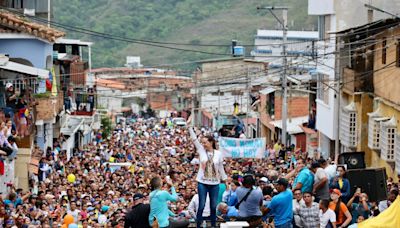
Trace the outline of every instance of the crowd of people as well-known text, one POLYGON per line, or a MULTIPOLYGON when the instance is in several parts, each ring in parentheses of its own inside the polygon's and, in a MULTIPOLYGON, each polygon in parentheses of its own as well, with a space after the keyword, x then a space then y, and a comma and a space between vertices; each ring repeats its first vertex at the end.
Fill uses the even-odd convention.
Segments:
POLYGON ((376 216, 389 207, 398 195, 398 184, 389 178, 387 200, 376 202, 369 201, 368 196, 363 189, 359 188, 352 194, 352 185, 346 177, 346 169, 333 161, 296 150, 292 147, 287 148, 279 143, 267 146, 264 159, 227 159, 218 149, 218 134, 205 129, 171 126, 167 121, 132 119, 126 123, 116 125, 115 130, 107 137, 102 137, 100 132, 93 138, 93 142, 80 148, 75 148, 71 156, 61 148, 65 137, 61 135, 59 139, 54 141, 54 146, 45 150, 36 149, 34 153, 40 158, 38 179, 32 182, 30 192, 10 186, 9 191, 0 201, 0 225, 4 227, 68 227, 66 222, 72 216, 69 227, 185 227, 190 226, 205 227, 216 227, 221 221, 240 220, 246 221, 253 227, 322 227, 348 227, 370 217, 376 216))

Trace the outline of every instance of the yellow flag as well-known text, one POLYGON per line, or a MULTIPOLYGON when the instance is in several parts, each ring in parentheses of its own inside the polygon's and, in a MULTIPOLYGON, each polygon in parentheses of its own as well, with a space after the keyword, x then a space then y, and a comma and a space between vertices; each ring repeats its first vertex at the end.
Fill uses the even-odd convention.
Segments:
POLYGON ((57 94, 57 80, 55 72, 54 67, 52 67, 51 71, 52 77, 53 75, 52 86, 52 96, 57 96, 58 92, 57 94))
POLYGON ((399 228, 400 226, 400 196, 398 196, 396 200, 390 205, 391 206, 381 213, 376 217, 368 219, 358 224, 358 227, 361 228, 399 228))

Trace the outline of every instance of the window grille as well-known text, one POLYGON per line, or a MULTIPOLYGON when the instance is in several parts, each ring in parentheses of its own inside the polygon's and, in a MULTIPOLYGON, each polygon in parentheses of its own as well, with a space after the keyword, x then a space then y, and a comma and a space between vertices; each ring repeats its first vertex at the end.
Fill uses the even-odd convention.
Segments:
POLYGON ((388 121, 381 123, 380 143, 381 149, 381 158, 386 161, 395 161, 395 147, 397 128, 396 123, 396 119, 393 117, 388 121))
POLYGON ((340 130, 340 137, 341 143, 345 146, 349 148, 355 148, 357 145, 357 115, 356 108, 354 102, 353 102, 348 105, 342 109, 341 115, 340 130))

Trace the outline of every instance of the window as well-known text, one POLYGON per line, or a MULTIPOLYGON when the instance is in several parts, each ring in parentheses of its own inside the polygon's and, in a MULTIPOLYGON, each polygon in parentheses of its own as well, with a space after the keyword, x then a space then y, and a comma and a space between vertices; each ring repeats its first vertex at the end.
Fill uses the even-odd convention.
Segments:
POLYGON ((371 113, 368 113, 369 118, 368 127, 368 147, 371 149, 376 150, 380 150, 380 138, 381 128, 381 124, 383 121, 387 121, 389 118, 381 116, 379 109, 371 113))
POLYGON ((325 104, 329 105, 329 85, 328 87, 329 80, 329 76, 324 74, 318 74, 318 81, 317 85, 318 89, 317 92, 317 98, 325 103, 325 104))
POLYGON ((400 39, 397 40, 396 49, 396 67, 400 67, 400 39))
POLYGON ((382 123, 381 126, 380 143, 381 141, 381 158, 386 161, 395 161, 395 145, 397 128, 396 125, 396 121, 394 117, 388 121, 382 123))
POLYGON ((269 116, 273 119, 273 117, 275 113, 275 92, 272 92, 267 95, 267 112, 269 116))
POLYGON ((356 108, 354 102, 352 102, 352 103, 343 108, 341 115, 340 130, 341 133, 340 136, 341 143, 345 146, 349 148, 355 148, 357 145, 357 115, 356 108))
POLYGON ((384 36, 382 43, 382 64, 386 64, 386 57, 387 49, 386 44, 387 46, 387 41, 385 37, 384 36))

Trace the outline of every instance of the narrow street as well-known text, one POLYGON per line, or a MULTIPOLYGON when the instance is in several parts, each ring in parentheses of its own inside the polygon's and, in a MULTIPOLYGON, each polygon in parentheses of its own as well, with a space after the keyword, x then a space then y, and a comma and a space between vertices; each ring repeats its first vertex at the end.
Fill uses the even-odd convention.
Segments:
POLYGON ((137 228, 223 227, 302 228, 389 228, 400 227, 400 93, 396 91, 400 84, 400 1, 290 0, 279 6, 267 0, 264 6, 253 0, 208 0, 122 1, 0 0, 0 227, 35 228, 59 227, 64 228, 112 227, 137 228))

